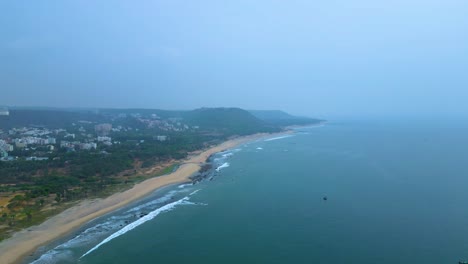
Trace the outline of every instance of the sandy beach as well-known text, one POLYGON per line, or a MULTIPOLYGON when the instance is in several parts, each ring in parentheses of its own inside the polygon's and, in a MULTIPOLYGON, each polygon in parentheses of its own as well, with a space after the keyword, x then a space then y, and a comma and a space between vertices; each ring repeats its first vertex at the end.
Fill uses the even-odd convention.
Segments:
POLYGON ((209 156, 215 153, 238 146, 240 144, 267 136, 275 136, 272 134, 257 134, 249 136, 241 137, 230 140, 197 154, 192 155, 183 161, 181 165, 175 172, 162 176, 149 179, 137 184, 129 190, 114 194, 104 199, 85 200, 57 215, 50 218, 41 224, 16 233, 10 238, 5 240, 0 243, 1 264, 14 263, 20 263, 27 255, 32 253, 39 247, 68 234, 88 222, 98 217, 122 207, 147 195, 159 188, 173 184, 181 183, 190 181, 190 176, 199 171, 203 163, 207 160, 209 156))

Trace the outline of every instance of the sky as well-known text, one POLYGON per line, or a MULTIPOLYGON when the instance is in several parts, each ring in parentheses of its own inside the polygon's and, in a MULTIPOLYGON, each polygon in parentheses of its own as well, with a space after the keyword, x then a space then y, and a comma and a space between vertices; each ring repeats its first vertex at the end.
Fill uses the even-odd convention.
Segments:
POLYGON ((0 105, 19 106, 143 108, 176 109, 192 109, 202 107, 239 107, 247 109, 280 109, 295 114, 326 118, 337 116, 432 116, 436 117, 451 116, 468 117, 468 1, 397 0, 387 1, 365 0, 289 1, 279 0, 191 0, 83 1, 44 0, 38 1, 0 1, 0 105))

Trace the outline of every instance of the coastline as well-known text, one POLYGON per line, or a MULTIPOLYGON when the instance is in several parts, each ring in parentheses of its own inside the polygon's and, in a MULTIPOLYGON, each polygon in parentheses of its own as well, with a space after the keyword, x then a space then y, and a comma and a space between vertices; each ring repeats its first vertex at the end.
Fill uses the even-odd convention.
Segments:
POLYGON ((190 177, 201 169, 201 167, 211 155, 237 146, 245 143, 263 138, 293 133, 290 129, 283 132, 268 134, 263 133, 240 137, 229 140, 196 154, 190 156, 183 161, 178 169, 172 173, 157 177, 151 178, 137 184, 130 189, 122 192, 116 193, 104 199, 84 200, 78 204, 48 219, 39 225, 15 233, 12 237, 5 240, 0 243, 0 256, 2 256, 2 263, 20 263, 30 254, 34 252, 38 248, 64 236, 77 229, 86 223, 92 220, 111 212, 140 199, 148 195, 156 190, 169 185, 182 183, 191 181, 190 177))

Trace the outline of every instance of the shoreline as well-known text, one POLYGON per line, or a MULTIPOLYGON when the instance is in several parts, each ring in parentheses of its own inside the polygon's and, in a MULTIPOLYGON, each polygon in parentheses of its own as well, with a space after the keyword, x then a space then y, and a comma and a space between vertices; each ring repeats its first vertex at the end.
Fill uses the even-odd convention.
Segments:
POLYGON ((30 227, 24 230, 15 233, 12 237, 0 242, 0 256, 2 256, 2 263, 22 263, 30 254, 35 252, 39 248, 65 236, 78 229, 85 224, 97 218, 121 208, 131 203, 141 199, 157 190, 170 185, 183 183, 191 181, 191 176, 198 172, 210 156, 216 153, 233 148, 239 145, 267 137, 271 137, 293 133, 292 130, 269 134, 261 133, 239 137, 225 141, 218 145, 202 150, 198 153, 190 156, 183 160, 177 170, 168 174, 148 179, 135 185, 126 191, 115 193, 103 199, 83 200, 70 208, 58 214, 51 217, 39 225, 30 227))

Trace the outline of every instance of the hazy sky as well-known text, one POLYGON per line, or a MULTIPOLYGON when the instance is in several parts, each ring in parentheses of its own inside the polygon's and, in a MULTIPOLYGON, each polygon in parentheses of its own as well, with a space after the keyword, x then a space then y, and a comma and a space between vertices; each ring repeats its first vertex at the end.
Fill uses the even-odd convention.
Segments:
POLYGON ((296 1, 292 0, 237 0, 95 1, 47 1, 4 0, 0 2, 0 105, 74 107, 133 107, 175 109, 188 109, 206 106, 235 106, 250 109, 282 109, 297 114, 325 117, 345 115, 372 115, 376 116, 401 115, 462 115, 468 117, 468 1, 394 0, 389 1, 359 0, 296 1))

